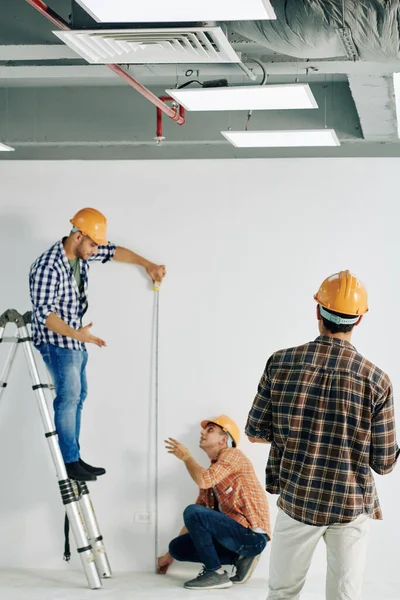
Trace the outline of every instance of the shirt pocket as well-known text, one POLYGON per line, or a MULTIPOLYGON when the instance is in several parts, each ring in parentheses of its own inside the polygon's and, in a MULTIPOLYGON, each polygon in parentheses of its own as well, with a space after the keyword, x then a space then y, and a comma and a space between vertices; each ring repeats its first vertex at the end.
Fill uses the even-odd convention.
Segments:
POLYGON ((221 489, 221 488, 217 489, 217 496, 220 507, 222 512, 232 511, 235 503, 235 488, 231 485, 225 486, 221 489))

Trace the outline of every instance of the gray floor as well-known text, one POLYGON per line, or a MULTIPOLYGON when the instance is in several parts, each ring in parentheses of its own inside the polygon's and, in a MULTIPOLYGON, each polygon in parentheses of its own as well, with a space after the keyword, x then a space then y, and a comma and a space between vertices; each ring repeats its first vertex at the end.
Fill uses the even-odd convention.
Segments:
MULTIPOLYGON (((185 599, 196 600, 215 597, 224 600, 231 599, 266 600, 267 588, 266 580, 254 576, 245 586, 237 585, 226 590, 219 590, 204 592, 196 592, 183 589, 182 584, 187 578, 187 574, 173 574, 165 576, 159 576, 148 573, 117 573, 111 580, 105 580, 102 589, 93 591, 88 589, 84 575, 81 571, 19 570, 0 570, 0 598, 11 600, 90 600, 97 598, 104 600, 126 600, 153 599, 172 600, 185 599)), ((381 585, 366 583, 363 600, 400 600, 400 584, 386 584, 384 589, 381 585)), ((300 600, 323 600, 323 582, 308 582, 300 600)))

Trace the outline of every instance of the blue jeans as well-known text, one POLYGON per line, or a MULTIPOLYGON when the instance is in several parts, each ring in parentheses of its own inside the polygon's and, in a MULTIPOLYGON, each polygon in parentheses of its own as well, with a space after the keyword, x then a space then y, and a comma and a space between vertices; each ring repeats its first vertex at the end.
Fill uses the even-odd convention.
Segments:
POLYGON ((55 388, 56 396, 54 400, 55 426, 58 436, 60 448, 65 463, 77 462, 80 458, 79 441, 82 407, 87 394, 86 366, 88 358, 87 350, 75 350, 64 348, 51 344, 42 344, 38 348, 52 377, 55 388))
POLYGON ((234 564, 239 555, 249 557, 255 556, 261 553, 265 548, 268 538, 266 534, 256 533, 238 523, 223 513, 198 505, 189 505, 184 512, 184 523, 189 532, 174 539, 169 546, 169 552, 173 558, 179 561, 198 562, 204 564, 208 572, 219 569, 222 564, 234 564))

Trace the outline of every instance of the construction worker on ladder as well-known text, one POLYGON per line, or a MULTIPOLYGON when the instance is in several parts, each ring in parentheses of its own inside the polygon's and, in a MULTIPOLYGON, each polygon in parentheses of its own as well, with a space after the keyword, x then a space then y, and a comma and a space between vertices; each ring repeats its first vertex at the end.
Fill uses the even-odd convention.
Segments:
POLYGON ((326 278, 315 296, 320 337, 305 345, 277 352, 270 357, 260 381, 258 391, 247 421, 246 433, 251 442, 271 443, 266 473, 266 490, 272 494, 279 494, 278 512, 271 549, 268 600, 297 600, 304 585, 309 567, 318 542, 323 539, 327 548, 326 600, 360 600, 370 520, 381 519, 382 515, 371 469, 381 475, 391 473, 400 454, 396 441, 392 385, 388 375, 360 355, 351 343, 352 329, 359 325, 368 308, 367 292, 363 284, 347 270, 326 278))
POLYGON ((166 441, 167 451, 183 461, 190 475, 201 490, 195 505, 189 505, 184 512, 184 527, 177 538, 171 541, 168 552, 158 559, 158 574, 166 574, 174 560, 202 563, 204 566, 198 577, 185 583, 185 589, 201 590, 224 589, 236 584, 246 583, 252 574, 270 537, 270 524, 268 504, 266 494, 257 477, 250 461, 237 446, 240 436, 239 429, 235 422, 226 415, 221 415, 215 418, 207 419, 201 422, 200 448, 205 451, 211 461, 209 469, 202 468, 194 459, 187 448, 173 438, 166 441), (235 565, 236 573, 232 578, 222 569, 222 565, 235 565))
POLYGON ((83 326, 82 321, 88 307, 87 295, 89 263, 93 261, 104 263, 112 260, 143 266, 153 282, 161 282, 166 273, 164 266, 156 265, 128 249, 109 243, 106 236, 107 219, 101 212, 92 208, 84 208, 76 213, 71 221, 73 227, 69 235, 56 243, 32 264, 29 277, 30 293, 32 304, 32 331, 34 344, 41 354, 54 382, 56 396, 54 401, 55 423, 60 447, 68 476, 78 481, 92 481, 106 472, 103 468, 91 466, 81 459, 79 442, 82 406, 87 394, 86 369, 88 355, 85 344, 91 343, 101 347, 107 345, 102 339, 91 334, 92 323, 83 326))

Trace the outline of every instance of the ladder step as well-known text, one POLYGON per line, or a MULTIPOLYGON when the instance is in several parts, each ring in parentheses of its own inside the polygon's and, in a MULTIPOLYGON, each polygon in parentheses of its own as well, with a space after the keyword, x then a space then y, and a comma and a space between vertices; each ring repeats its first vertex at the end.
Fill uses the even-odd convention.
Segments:
POLYGON ((77 552, 80 553, 82 553, 92 549, 92 547, 93 546, 89 545, 85 547, 77 548, 77 552))
POLYGON ((38 385, 33 385, 32 388, 35 392, 38 389, 53 389, 54 386, 53 386, 49 384, 36 384, 38 385))

